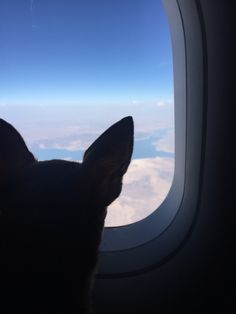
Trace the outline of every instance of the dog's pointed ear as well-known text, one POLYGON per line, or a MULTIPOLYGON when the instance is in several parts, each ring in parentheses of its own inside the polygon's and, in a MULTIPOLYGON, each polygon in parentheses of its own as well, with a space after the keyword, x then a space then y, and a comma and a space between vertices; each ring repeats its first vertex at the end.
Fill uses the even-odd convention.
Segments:
POLYGON ((28 149, 23 139, 16 129, 11 125, 2 119, 0 119, 0 177, 3 178, 8 175, 26 165, 32 162, 36 161, 32 153, 28 149))
POLYGON ((116 198, 118 197, 121 191, 122 183, 122 178, 127 170, 131 160, 133 149, 134 126, 132 117, 126 117, 113 125, 102 134, 87 150, 84 155, 83 164, 88 170, 89 179, 95 183, 98 198, 107 206, 116 198))

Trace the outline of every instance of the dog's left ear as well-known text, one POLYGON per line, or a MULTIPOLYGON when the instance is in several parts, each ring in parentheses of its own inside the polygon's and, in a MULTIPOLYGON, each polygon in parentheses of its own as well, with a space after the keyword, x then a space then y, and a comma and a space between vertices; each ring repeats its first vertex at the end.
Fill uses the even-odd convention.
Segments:
POLYGON ((130 163, 133 150, 133 146, 134 126, 132 117, 126 117, 112 126, 101 135, 88 149, 84 154, 83 165, 87 170, 89 181, 94 182, 96 189, 98 198, 107 206, 116 198, 119 196, 122 186, 122 177, 126 172, 130 163))
POLYGON ((35 161, 33 154, 29 151, 23 139, 16 129, 11 125, 2 119, 0 119, 0 184, 4 183, 3 182, 10 174, 24 166, 29 164, 35 161))

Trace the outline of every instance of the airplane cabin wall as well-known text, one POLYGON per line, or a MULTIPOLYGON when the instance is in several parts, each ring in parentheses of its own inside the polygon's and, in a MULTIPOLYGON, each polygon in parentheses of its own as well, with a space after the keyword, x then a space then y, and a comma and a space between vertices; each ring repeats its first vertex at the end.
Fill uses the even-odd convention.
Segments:
MULTIPOLYGON (((235 248, 233 233, 234 224, 233 215, 235 191, 234 164, 233 146, 235 145, 234 128, 235 119, 233 101, 233 70, 235 62, 233 25, 234 21, 233 12, 233 2, 220 0, 204 0, 199 1, 189 0, 196 6, 203 28, 202 38, 205 51, 203 61, 205 65, 204 100, 204 122, 202 167, 203 171, 200 188, 198 212, 192 231, 188 239, 171 260, 156 269, 131 277, 111 279, 96 279, 94 301, 96 313, 165 313, 233 313, 236 309, 230 284, 234 279, 234 273, 233 252, 235 248)), ((179 0, 180 8, 186 0, 179 0)))

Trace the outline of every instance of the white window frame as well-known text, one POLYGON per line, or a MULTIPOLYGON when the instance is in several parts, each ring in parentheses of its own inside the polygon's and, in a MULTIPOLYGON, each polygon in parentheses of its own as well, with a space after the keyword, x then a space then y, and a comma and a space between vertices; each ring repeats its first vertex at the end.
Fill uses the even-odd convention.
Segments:
POLYGON ((136 274, 160 265, 171 257, 181 246, 190 233, 195 221, 201 175, 203 134, 202 133, 204 101, 204 46, 201 21, 197 7, 193 1, 185 0, 163 0, 169 22, 172 40, 174 73, 175 130, 175 167, 173 183, 166 198, 159 208, 146 218, 136 223, 120 227, 106 227, 100 249, 98 269, 98 278, 113 278, 136 274))

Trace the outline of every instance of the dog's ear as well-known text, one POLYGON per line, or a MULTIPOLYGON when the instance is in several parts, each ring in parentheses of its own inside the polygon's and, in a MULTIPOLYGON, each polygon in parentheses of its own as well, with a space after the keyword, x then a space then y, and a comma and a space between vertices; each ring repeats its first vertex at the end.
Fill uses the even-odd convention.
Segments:
POLYGON ((105 131, 87 150, 84 155, 83 164, 88 170, 89 179, 95 182, 98 196, 104 203, 107 206, 116 198, 118 197, 121 191, 122 183, 122 178, 127 170, 130 163, 133 150, 133 146, 134 126, 132 117, 126 117, 115 124, 105 131))
POLYGON ((16 129, 11 125, 2 119, 0 119, 0 174, 1 180, 6 177, 10 174, 24 166, 30 163, 35 161, 33 154, 29 151, 23 139, 16 129))

